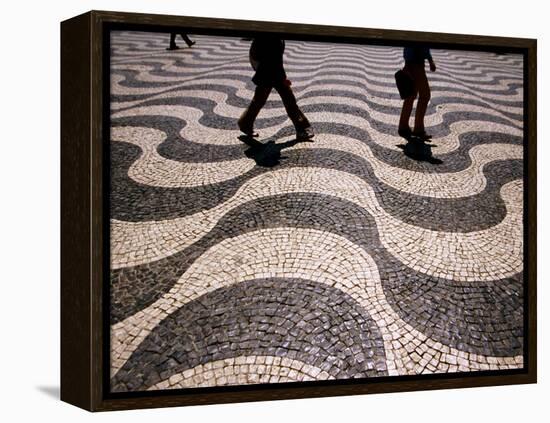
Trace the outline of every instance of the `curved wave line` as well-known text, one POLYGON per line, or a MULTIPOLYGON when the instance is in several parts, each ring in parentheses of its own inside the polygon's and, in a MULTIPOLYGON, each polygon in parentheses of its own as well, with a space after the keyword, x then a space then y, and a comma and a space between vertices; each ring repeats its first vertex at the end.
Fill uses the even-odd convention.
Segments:
MULTIPOLYGON (((468 152, 471 162, 469 167, 459 172, 439 173, 430 173, 407 170, 389 165, 375 157, 369 147, 361 142, 345 136, 323 134, 317 136, 314 143, 301 143, 288 147, 287 150, 323 149, 343 151, 360 157, 370 164, 376 177, 382 182, 396 189, 413 195, 437 198, 457 198, 475 195, 483 191, 487 182, 483 172, 483 167, 492 161, 513 159, 522 159, 523 151, 521 146, 506 144, 484 144, 475 146, 468 152)), ((157 153, 156 149, 166 138, 166 133, 156 129, 135 127, 116 127, 111 130, 111 140, 131 143, 140 147, 143 153, 131 166, 127 175, 136 182, 154 186, 178 188, 213 184, 240 176, 249 171, 255 166, 254 161, 246 158, 234 160, 194 163, 176 161, 164 158, 157 153)), ((286 138, 279 141, 285 143, 286 138)), ((295 137, 288 137, 289 141, 295 137)))
POLYGON ((158 154, 157 148, 166 138, 166 134, 161 131, 149 128, 127 127, 116 127, 111 129, 111 140, 130 143, 141 148, 142 154, 131 166, 128 171, 128 176, 138 183, 151 186, 174 188, 189 187, 219 183, 239 176, 251 170, 255 165, 254 161, 244 158, 233 160, 200 163, 182 162, 166 159, 158 154))
MULTIPOLYGON (((242 77, 242 71, 231 71, 226 69, 223 73, 223 78, 217 77, 218 68, 205 73, 187 77, 178 80, 174 80, 173 84, 160 87, 133 87, 120 85, 125 80, 127 76, 116 74, 111 75, 111 93, 117 95, 146 94, 158 94, 166 91, 185 87, 191 81, 195 82, 205 80, 205 82, 210 83, 214 80, 228 80, 233 85, 246 86, 246 82, 239 79, 228 79, 227 77, 231 75, 242 77)), ((335 81, 352 82, 362 84, 364 91, 375 97, 377 93, 386 93, 393 94, 397 98, 397 91, 394 85, 382 85, 370 82, 367 78, 359 76, 337 75, 324 75, 322 72, 317 75, 311 76, 307 74, 307 79, 298 79, 293 80, 293 85, 299 88, 317 84, 317 88, 325 86, 329 82, 323 82, 320 86, 318 81, 335 81)), ((453 89, 465 90, 473 96, 483 100, 492 100, 512 102, 518 102, 523 101, 523 90, 518 88, 514 90, 515 94, 494 94, 473 89, 464 84, 446 83, 440 83, 436 81, 432 84, 434 88, 441 87, 446 90, 453 89)), ((288 76, 292 79, 294 75, 290 71, 288 76)))
POLYGON ((247 355, 210 361, 169 377, 151 386, 146 390, 182 389, 196 387, 206 387, 266 383, 278 383, 320 380, 334 380, 335 378, 320 368, 306 363, 299 360, 266 355, 247 355), (215 369, 224 369, 223 376, 216 377, 215 369), (253 365, 260 362, 265 364, 253 365))
MULTIPOLYGON (((326 74, 329 79, 331 70, 340 75, 356 75, 363 80, 385 83, 393 87, 395 83, 392 73, 377 72, 369 66, 355 66, 337 59, 332 59, 315 66, 310 65, 304 66, 287 66, 287 72, 295 77, 306 78, 312 78, 321 74, 326 74), (341 69, 346 64, 345 72, 341 69)), ((490 75, 501 75, 494 73, 484 73, 482 77, 477 77, 470 80, 462 78, 458 75, 448 72, 438 72, 430 77, 431 85, 435 87, 443 83, 451 85, 444 85, 454 88, 458 86, 467 88, 485 90, 479 94, 494 89, 509 90, 511 85, 523 84, 522 77, 513 78, 503 75, 506 79, 490 78, 490 75), (485 84, 478 84, 484 81, 489 82, 485 84)), ((136 80, 144 82, 179 82, 179 79, 207 72, 211 69, 212 65, 195 66, 184 68, 179 65, 177 69, 163 68, 163 72, 175 73, 178 75, 167 75, 151 74, 151 70, 155 71, 155 66, 139 64, 140 65, 113 65, 112 70, 128 70, 141 71, 141 73, 135 76, 136 80)), ((242 75, 243 71, 250 72, 248 61, 243 59, 242 63, 234 60, 217 68, 221 74, 225 76, 229 74, 242 75), (227 69, 230 65, 233 69, 227 69)))
MULTIPOLYGON (((238 139, 239 131, 235 129, 227 129, 211 128, 200 124, 200 119, 203 115, 202 110, 189 106, 145 106, 113 113, 112 118, 139 116, 171 116, 185 121, 186 125, 180 131, 180 136, 184 139, 192 140, 196 143, 214 145, 242 145, 242 142, 238 139)), ((366 131, 370 136, 372 141, 382 147, 397 151, 401 151, 399 147, 404 141, 400 136, 383 133, 374 128, 368 119, 363 117, 341 112, 309 112, 308 117, 313 126, 316 122, 345 124, 366 131)), ((460 145, 459 136, 467 132, 481 131, 498 132, 521 137, 524 133, 519 129, 506 125, 485 121, 471 121, 465 120, 451 123, 449 127, 451 132, 447 135, 437 139, 437 144, 433 146, 432 152, 439 154, 445 154, 456 150, 460 145)), ((273 136, 286 125, 287 117, 278 108, 271 112, 268 108, 263 114, 272 117, 281 117, 285 121, 269 127, 261 127, 261 137, 268 138, 273 136)), ((215 108, 215 112, 220 113, 224 108, 229 115, 236 119, 238 115, 234 109, 241 110, 228 105, 218 104, 215 108)))
MULTIPOLYGON (((402 105, 402 100, 394 98, 386 98, 380 97, 357 87, 343 84, 324 84, 320 87, 311 84, 296 93, 298 98, 303 97, 306 93, 319 91, 324 92, 340 91, 352 94, 364 96, 368 97, 368 102, 365 102, 367 107, 370 107, 369 102, 379 106, 392 107, 396 113, 400 113, 400 109, 402 105)), ((503 115, 505 119, 511 119, 517 122, 522 122, 523 106, 502 105, 497 103, 490 103, 470 94, 457 91, 443 91, 437 90, 432 95, 432 99, 444 98, 449 99, 456 98, 460 100, 465 99, 484 102, 485 110, 488 108, 517 115, 519 119, 513 119, 503 115)), ((216 85, 207 91, 210 92, 219 92, 233 98, 243 101, 249 101, 253 94, 244 82, 240 81, 229 81, 225 79, 219 79, 213 78, 209 82, 216 85), (225 87, 231 90, 236 89, 235 93, 230 94, 217 88, 218 86, 225 87)), ((193 96, 197 91, 191 87, 186 89, 179 89, 166 91, 159 94, 154 94, 147 98, 143 99, 127 101, 111 101, 111 110, 133 107, 140 104, 157 99, 179 97, 193 96)), ((347 101, 349 97, 345 96, 339 96, 347 101)), ((199 93, 207 93, 204 89, 199 93)), ((387 115, 392 116, 390 113, 384 113, 387 115)), ((333 100, 336 96, 330 96, 333 100)), ((273 103, 273 99, 267 101, 273 103)), ((463 107, 468 107, 468 103, 463 107)), ((430 115, 426 116, 429 120, 430 115)))
POLYGON ((523 267, 522 181, 514 181, 502 186, 501 195, 508 213, 499 224, 485 230, 463 233, 442 232, 423 228, 406 223, 387 213, 380 204, 372 187, 362 179, 346 172, 329 169, 310 167, 303 168, 297 167, 262 174, 245 182, 234 195, 225 202, 214 207, 185 217, 161 221, 135 222, 111 221, 111 269, 128 267, 161 259, 182 250, 198 240, 212 229, 222 216, 234 208, 255 198, 295 192, 308 192, 324 194, 348 200, 363 208, 373 216, 379 229, 381 241, 390 254, 416 271, 434 276, 467 282, 472 279, 466 269, 481 275, 479 279, 486 281, 502 279, 519 272, 523 267), (156 242, 160 236, 163 240, 162 245, 156 242))

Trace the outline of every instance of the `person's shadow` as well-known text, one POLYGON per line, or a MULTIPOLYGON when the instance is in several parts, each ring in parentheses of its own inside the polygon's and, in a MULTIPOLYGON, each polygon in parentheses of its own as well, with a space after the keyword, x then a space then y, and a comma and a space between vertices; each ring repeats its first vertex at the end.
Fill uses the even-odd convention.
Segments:
POLYGON ((434 157, 431 150, 433 146, 425 143, 422 139, 413 136, 405 137, 407 143, 398 145, 399 148, 401 148, 406 156, 416 161, 426 162, 431 164, 438 165, 442 164, 444 162, 442 160, 434 157))
POLYGON ((302 141, 297 139, 293 139, 283 143, 278 144, 273 141, 269 141, 265 144, 252 137, 244 135, 237 137, 243 142, 249 146, 249 147, 244 153, 247 157, 253 159, 259 167, 273 167, 279 165, 281 159, 287 157, 281 156, 281 151, 284 149, 295 145, 302 141))

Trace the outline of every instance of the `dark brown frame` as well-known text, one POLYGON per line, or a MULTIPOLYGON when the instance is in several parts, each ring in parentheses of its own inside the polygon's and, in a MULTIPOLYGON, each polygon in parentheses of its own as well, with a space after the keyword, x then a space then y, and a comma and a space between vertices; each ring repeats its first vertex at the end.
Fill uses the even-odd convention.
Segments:
POLYGON ((536 383, 537 372, 536 305, 536 150, 536 39, 525 39, 311 25, 97 11, 92 11, 61 22, 61 400, 91 411, 95 411, 315 397, 531 383, 536 383), (525 367, 522 371, 504 373, 488 372, 379 378, 358 383, 301 383, 238 387, 233 389, 210 388, 181 393, 142 393, 130 396, 115 396, 105 391, 105 373, 104 336, 109 325, 104 312, 106 291, 104 282, 106 265, 104 252, 108 247, 108 233, 104 229, 109 222, 105 215, 105 191, 108 179, 106 159, 102 142, 107 129, 102 117, 108 104, 104 70, 105 50, 104 29, 120 25, 129 30, 163 26, 164 32, 181 27, 189 28, 192 33, 217 34, 237 33, 245 36, 260 32, 277 32, 294 39, 395 45, 413 42, 428 42, 432 45, 482 50, 510 50, 524 54, 525 64, 524 117, 525 157, 525 269, 525 341, 525 367))

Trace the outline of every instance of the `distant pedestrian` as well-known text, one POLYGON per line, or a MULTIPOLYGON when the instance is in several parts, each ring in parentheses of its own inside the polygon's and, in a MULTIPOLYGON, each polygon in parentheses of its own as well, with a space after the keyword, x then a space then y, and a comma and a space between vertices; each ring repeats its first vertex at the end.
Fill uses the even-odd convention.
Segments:
POLYGON ((263 35, 253 39, 249 54, 252 67, 256 71, 252 79, 256 86, 253 98, 249 106, 242 114, 238 121, 238 127, 245 134, 252 137, 258 136, 253 129, 255 120, 268 98, 273 88, 277 91, 281 98, 287 113, 294 125, 299 140, 309 139, 313 138, 314 134, 309 121, 299 108, 283 65, 283 57, 285 46, 285 41, 273 35, 263 35))
POLYGON ((404 99, 399 123, 398 132, 400 136, 407 138, 413 136, 424 140, 428 140, 432 137, 425 132, 424 120, 428 104, 431 97, 431 92, 425 69, 425 60, 428 60, 431 72, 436 72, 436 67, 428 47, 406 47, 403 54, 405 61, 405 65, 403 71, 411 77, 414 83, 414 91, 412 95, 404 99), (415 115, 414 128, 411 130, 409 123, 414 101, 418 94, 418 100, 415 115))
MULTIPOLYGON (((169 46, 166 50, 175 50, 180 48, 176 45, 176 44, 175 40, 177 35, 178 34, 174 32, 170 34, 170 42, 169 46)), ((196 42, 191 40, 184 32, 180 33, 179 34, 187 45, 190 47, 196 43, 196 42)))

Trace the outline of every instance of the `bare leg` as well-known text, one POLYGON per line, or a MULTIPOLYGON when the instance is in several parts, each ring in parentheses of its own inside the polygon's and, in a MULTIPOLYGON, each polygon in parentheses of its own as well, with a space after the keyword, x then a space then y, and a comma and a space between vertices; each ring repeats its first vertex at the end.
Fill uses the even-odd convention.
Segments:
POLYGON ((415 92, 410 96, 404 99, 401 112, 398 129, 400 134, 406 135, 410 133, 411 131, 409 124, 410 117, 412 112, 413 105, 418 93, 418 89, 416 84, 415 75, 415 65, 411 64, 405 64, 404 71, 408 73, 413 79, 415 84, 415 92))
POLYGON ((410 117, 412 112, 413 104, 417 94, 415 94, 405 99, 404 99, 400 117, 398 130, 406 132, 410 131, 409 122, 410 117))
POLYGON ((425 70, 423 66, 417 70, 415 77, 415 83, 417 86, 419 97, 416 109, 415 116, 414 133, 421 134, 425 132, 424 120, 427 109, 428 104, 431 97, 431 92, 425 70))

